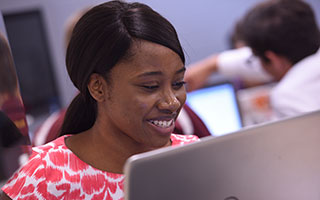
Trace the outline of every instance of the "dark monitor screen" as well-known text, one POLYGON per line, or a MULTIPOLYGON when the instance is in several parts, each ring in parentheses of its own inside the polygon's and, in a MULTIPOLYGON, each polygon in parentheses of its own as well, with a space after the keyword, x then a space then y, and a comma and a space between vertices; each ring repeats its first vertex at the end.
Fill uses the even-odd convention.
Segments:
POLYGON ((27 113, 34 115, 48 113, 52 107, 59 107, 59 99, 57 89, 55 83, 49 48, 47 41, 47 36, 45 27, 43 22, 43 18, 40 10, 32 10, 28 11, 9 13, 3 13, 6 28, 15 63, 20 85, 21 93, 27 113))

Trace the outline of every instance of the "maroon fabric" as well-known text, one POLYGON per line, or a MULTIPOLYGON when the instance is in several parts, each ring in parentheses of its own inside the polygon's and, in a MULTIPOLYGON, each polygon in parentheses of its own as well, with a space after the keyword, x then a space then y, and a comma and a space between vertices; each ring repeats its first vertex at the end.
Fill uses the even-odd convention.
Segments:
MULTIPOLYGON (((209 136, 211 135, 209 131, 206 126, 197 114, 186 104, 185 104, 183 108, 184 108, 191 120, 193 128, 194 128, 194 135, 197 135, 199 138, 209 136)), ((181 134, 186 134, 182 132, 184 131, 183 130, 180 123, 179 124, 179 120, 177 120, 176 123, 176 125, 174 133, 181 134)))
MULTIPOLYGON (((40 136, 39 134, 47 134, 46 138, 44 143, 47 143, 52 141, 59 137, 60 130, 62 126, 66 112, 66 109, 61 109, 63 110, 59 111, 58 116, 56 120, 51 126, 52 127, 48 127, 48 133, 40 133, 40 130, 43 125, 44 127, 44 122, 35 132, 35 134, 32 143, 33 146, 35 146, 34 140, 35 142, 36 138, 40 136)), ((41 145, 43 144, 39 144, 37 145, 41 145)))
POLYGON ((20 99, 14 96, 11 96, 5 101, 0 109, 1 110, 11 119, 20 131, 27 141, 26 140, 26 144, 30 144, 30 141, 28 133, 28 127, 26 119, 25 111, 23 103, 20 100, 20 99))
POLYGON ((59 133, 63 123, 66 112, 66 109, 64 109, 60 111, 59 116, 55 122, 52 126, 48 135, 47 140, 46 138, 46 143, 50 142, 54 140, 59 137, 59 133))

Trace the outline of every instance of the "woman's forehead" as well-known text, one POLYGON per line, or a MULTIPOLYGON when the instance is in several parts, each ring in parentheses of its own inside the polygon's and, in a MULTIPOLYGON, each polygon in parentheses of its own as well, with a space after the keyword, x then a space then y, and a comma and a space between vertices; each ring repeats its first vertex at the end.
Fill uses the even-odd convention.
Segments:
POLYGON ((146 71, 175 71, 181 69, 184 65, 179 55, 170 49, 164 46, 154 43, 142 40, 137 41, 139 42, 134 42, 130 50, 130 57, 119 62, 114 68, 115 69, 127 71, 128 74, 130 70, 132 74, 139 73, 146 71))
POLYGON ((118 63, 113 69, 113 75, 117 76, 125 76, 133 78, 136 77, 141 77, 145 74, 149 74, 143 77, 153 77, 149 75, 159 76, 174 76, 179 70, 184 72, 184 65, 180 58, 180 56, 170 49, 161 45, 153 43, 149 43, 141 44, 138 49, 137 47, 130 58, 118 63))

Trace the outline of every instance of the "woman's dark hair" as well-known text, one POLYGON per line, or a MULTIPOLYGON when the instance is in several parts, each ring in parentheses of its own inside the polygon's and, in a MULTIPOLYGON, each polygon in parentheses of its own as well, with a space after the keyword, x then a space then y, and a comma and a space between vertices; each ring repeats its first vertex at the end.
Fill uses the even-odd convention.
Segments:
POLYGON ((320 43, 320 34, 313 10, 307 3, 301 0, 269 0, 259 4, 253 8, 246 14, 242 20, 241 29, 241 34, 245 41, 253 50, 255 54, 266 61, 268 61, 264 55, 266 50, 270 50, 285 57, 294 64, 306 57, 314 53, 319 49, 320 43))
POLYGON ((130 48, 134 40, 145 40, 165 46, 177 53, 180 57, 183 63, 185 63, 184 54, 176 32, 173 26, 166 19, 146 5, 139 3, 128 3, 121 1, 110 1, 92 8, 86 13, 82 17, 76 25, 73 31, 70 42, 67 49, 66 64, 69 75, 74 85, 78 88, 80 92, 71 103, 68 109, 62 126, 60 135, 69 134, 75 134, 86 130, 92 127, 96 119, 97 111, 97 102, 90 96, 87 86, 91 73, 97 73, 102 75, 108 83, 108 75, 110 71, 120 60, 125 59, 130 56, 130 48))

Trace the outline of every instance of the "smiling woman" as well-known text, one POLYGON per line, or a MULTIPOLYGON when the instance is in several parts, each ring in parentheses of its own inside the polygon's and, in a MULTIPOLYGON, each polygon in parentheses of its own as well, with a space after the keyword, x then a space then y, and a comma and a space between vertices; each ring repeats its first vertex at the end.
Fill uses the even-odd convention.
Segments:
POLYGON ((163 17, 146 5, 139 3, 127 3, 120 1, 111 1, 92 8, 81 18, 74 28, 68 48, 66 59, 67 70, 72 81, 79 90, 79 94, 73 101, 68 108, 61 132, 61 137, 45 145, 34 148, 33 153, 28 163, 18 171, 8 183, 2 188, 4 192, 3 199, 123 199, 123 167, 126 160, 132 155, 167 146, 181 145, 199 140, 196 136, 172 135, 177 117, 186 99, 186 93, 184 85, 184 55, 174 27, 163 17))
POLYGON ((92 96, 99 102, 103 103, 99 112, 102 111, 97 120, 101 121, 103 126, 103 130, 112 130, 107 133, 103 132, 102 134, 113 134, 112 138, 124 142, 127 150, 131 148, 130 152, 141 152, 169 145, 169 139, 171 134, 174 129, 174 122, 186 98, 185 90, 183 86, 184 65, 177 53, 168 48, 161 45, 142 40, 132 43, 131 51, 136 53, 131 57, 117 64, 111 71, 109 84, 100 76, 92 76, 89 82, 89 90, 92 96), (95 88, 96 85, 101 83, 101 91, 99 87, 95 88))

